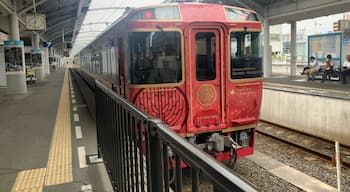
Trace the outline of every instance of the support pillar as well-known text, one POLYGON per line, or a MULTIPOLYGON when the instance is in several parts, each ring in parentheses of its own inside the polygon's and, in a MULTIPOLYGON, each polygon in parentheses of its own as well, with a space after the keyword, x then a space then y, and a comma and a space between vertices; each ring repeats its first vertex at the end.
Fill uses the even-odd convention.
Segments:
POLYGON ((297 30, 296 21, 292 21, 291 24, 291 55, 290 72, 290 76, 292 76, 292 77, 296 76, 296 62, 297 58, 296 51, 296 32, 297 30))
POLYGON ((269 21, 266 17, 263 21, 263 25, 264 41, 264 48, 263 67, 264 77, 270 77, 272 73, 272 56, 270 42, 270 36, 269 21))
POLYGON ((32 55, 35 55, 35 58, 38 59, 39 59, 40 56, 40 60, 33 60, 34 68, 37 80, 42 80, 44 79, 44 75, 43 64, 44 63, 43 52, 40 48, 40 37, 38 32, 35 32, 33 36, 33 38, 32 42, 34 43, 32 47, 33 47, 32 51, 32 55))
POLYGON ((18 41, 20 40, 19 27, 17 12, 16 1, 14 0, 12 0, 13 7, 13 11, 10 15, 10 32, 9 39, 14 41, 18 41))
POLYGON ((7 94, 26 94, 27 90, 25 70, 24 45, 23 41, 20 41, 19 27, 18 20, 16 2, 17 1, 13 0, 11 2, 13 6, 13 12, 9 15, 10 25, 10 30, 9 41, 4 41, 5 49, 5 57, 11 58, 10 62, 6 64, 6 68, 7 90, 7 94))
POLYGON ((5 61, 4 48, 0 46, 0 87, 6 87, 7 85, 6 72, 5 65, 5 61))
POLYGON ((45 47, 44 49, 43 56, 43 66, 44 76, 46 76, 50 75, 50 71, 49 58, 49 48, 45 47))

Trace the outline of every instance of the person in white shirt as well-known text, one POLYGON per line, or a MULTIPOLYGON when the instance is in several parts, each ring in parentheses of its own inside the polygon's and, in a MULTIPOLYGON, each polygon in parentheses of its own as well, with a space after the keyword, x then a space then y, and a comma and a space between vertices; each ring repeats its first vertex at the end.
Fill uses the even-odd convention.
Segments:
POLYGON ((306 70, 305 74, 306 73, 308 77, 308 81, 310 79, 314 80, 312 79, 315 79, 315 75, 314 77, 315 73, 317 73, 319 71, 320 67, 319 63, 315 60, 315 57, 311 56, 310 59, 310 68, 306 70))
POLYGON ((343 65, 342 68, 342 70, 340 74, 340 80, 342 84, 345 84, 346 82, 346 77, 349 76, 350 76, 350 55, 346 55, 346 60, 343 65))

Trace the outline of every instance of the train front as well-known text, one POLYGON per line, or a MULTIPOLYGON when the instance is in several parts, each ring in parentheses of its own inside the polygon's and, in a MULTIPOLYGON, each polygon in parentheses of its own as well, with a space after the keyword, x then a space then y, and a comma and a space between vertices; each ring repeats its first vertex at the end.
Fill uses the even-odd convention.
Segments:
POLYGON ((236 158, 252 154, 254 149, 254 137, 260 111, 262 92, 262 77, 261 25, 254 12, 233 7, 211 4, 182 3, 178 4, 140 10, 137 15, 139 19, 129 24, 133 28, 129 34, 129 92, 130 99, 139 107, 150 114, 159 118, 169 125, 174 131, 187 138, 192 143, 213 155, 219 160, 232 160, 236 158))

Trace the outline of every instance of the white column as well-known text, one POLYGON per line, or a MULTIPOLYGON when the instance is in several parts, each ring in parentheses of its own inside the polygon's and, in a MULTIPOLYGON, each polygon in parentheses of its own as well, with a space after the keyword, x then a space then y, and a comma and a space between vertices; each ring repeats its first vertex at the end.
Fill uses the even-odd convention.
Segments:
MULTIPOLYGON (((41 57, 41 63, 34 67, 37 80, 43 80, 45 76, 44 69, 44 53, 42 52, 40 53, 41 57)), ((36 51, 40 50, 40 36, 38 32, 35 32, 32 37, 33 46, 32 44, 32 46, 35 51, 35 54, 38 54, 38 52, 36 51)))
POLYGON ((45 47, 47 48, 44 48, 43 61, 43 65, 44 75, 47 76, 50 74, 49 58, 49 48, 45 47))
POLYGON ((0 87, 5 87, 7 86, 6 71, 5 67, 5 63, 4 48, 0 46, 0 87))
POLYGON ((18 42, 18 47, 20 47, 22 52, 22 60, 18 62, 16 59, 16 63, 22 63, 22 71, 8 72, 6 72, 7 90, 7 94, 25 94, 27 93, 27 89, 26 80, 25 70, 24 47, 23 42, 19 44, 20 39, 19 28, 16 2, 17 1, 13 0, 10 2, 12 3, 13 11, 10 15, 9 17, 10 23, 10 28, 9 41, 16 41, 18 42))
POLYGON ((33 36, 34 40, 34 47, 33 45, 34 49, 40 49, 40 36, 38 32, 35 32, 34 36, 33 34, 34 38, 33 36))
POLYGON ((12 14, 10 14, 10 32, 9 39, 13 41, 18 41, 20 40, 19 27, 17 12, 16 1, 14 0, 12 0, 13 10, 12 14))
POLYGON ((297 30, 296 21, 292 21, 291 24, 291 65, 290 76, 296 76, 296 61, 297 57, 296 52, 296 32, 297 30))
POLYGON ((269 20, 265 18, 263 21, 263 25, 264 41, 264 52, 263 63, 263 67, 264 77, 270 77, 272 72, 272 58, 270 42, 270 37, 269 20))

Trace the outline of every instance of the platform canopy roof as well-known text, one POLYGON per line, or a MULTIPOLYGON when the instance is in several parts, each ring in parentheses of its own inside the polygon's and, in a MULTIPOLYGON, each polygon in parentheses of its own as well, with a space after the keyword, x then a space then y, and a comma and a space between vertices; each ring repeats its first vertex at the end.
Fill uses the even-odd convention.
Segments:
MULTIPOLYGON (((81 48, 92 40, 121 15, 126 7, 134 7, 168 1, 169 3, 173 0, 35 0, 36 8, 37 13, 46 14, 47 31, 40 32, 42 41, 52 41, 54 46, 59 49, 65 47, 63 41, 67 42, 71 42, 81 48)), ((285 23, 323 16, 350 11, 350 0, 197 0, 197 2, 207 2, 229 4, 252 9, 256 11, 262 19, 268 18, 270 25, 285 23)), ((33 13, 33 0, 4 0, 0 0, 0 31, 4 33, 9 33, 9 20, 8 15, 13 12, 12 1, 16 2, 18 15, 20 20, 20 27, 21 39, 31 42, 32 31, 25 30, 24 15, 33 13)))
MULTIPOLYGON (((75 34, 79 31, 81 24, 84 19, 86 13, 90 4, 90 0, 35 0, 36 10, 37 14, 46 14, 46 26, 47 30, 40 32, 42 42, 43 41, 51 41, 55 47, 59 48, 59 49, 63 48, 63 42, 74 42, 75 38, 75 34)), ((13 1, 15 1, 16 4, 20 27, 20 35, 22 40, 31 42, 31 38, 33 33, 32 31, 27 31, 25 27, 25 14, 34 14, 33 4, 34 4, 33 0, 5 0, 0 0, 0 30, 5 33, 9 34, 9 19, 8 15, 12 13, 14 9, 13 5, 13 1)))
POLYGON ((256 11, 262 18, 268 18, 271 25, 286 23, 293 21, 298 21, 323 16, 346 12, 350 11, 350 0, 221 0, 221 2, 229 4, 233 4, 252 9, 256 11))

